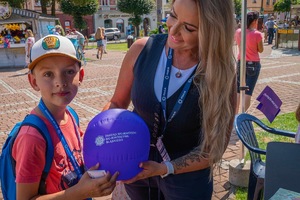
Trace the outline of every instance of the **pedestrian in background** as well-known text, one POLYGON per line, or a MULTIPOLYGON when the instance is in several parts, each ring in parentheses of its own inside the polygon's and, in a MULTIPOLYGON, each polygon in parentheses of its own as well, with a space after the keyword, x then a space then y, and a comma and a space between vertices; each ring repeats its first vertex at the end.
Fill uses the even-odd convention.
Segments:
POLYGON ((158 33, 161 34, 165 33, 164 26, 163 28, 163 23, 161 22, 158 28, 158 33))
MULTIPOLYGON (((247 18, 246 41, 246 84, 249 88, 245 92, 245 111, 250 107, 251 97, 253 93, 258 77, 260 73, 261 66, 259 53, 262 53, 264 49, 263 46, 263 37, 260 31, 257 30, 258 21, 259 13, 255 11, 247 13, 247 18)), ((235 39, 238 46, 237 67, 237 93, 238 91, 237 100, 237 107, 236 114, 239 110, 240 94, 240 70, 241 48, 241 36, 242 30, 238 28, 235 34, 235 39)))
POLYGON ((269 18, 268 20, 265 24, 265 25, 268 30, 268 44, 272 44, 274 38, 275 26, 277 26, 277 25, 274 21, 274 17, 272 16, 269 21, 269 18))
POLYGON ((104 38, 103 39, 103 51, 106 55, 107 53, 107 49, 106 51, 107 43, 107 37, 105 33, 105 28, 103 27, 102 29, 104 38))
POLYGON ((77 39, 80 51, 82 52, 80 53, 85 53, 84 50, 85 38, 83 34, 78 31, 74 28, 72 30, 72 34, 75 35, 77 35, 77 39))
POLYGON ((55 27, 55 31, 52 33, 55 35, 64 35, 62 29, 63 28, 59 25, 56 25, 55 27))
POLYGON ((101 27, 98 27, 95 34, 95 38, 97 43, 97 52, 96 56, 98 60, 99 58, 99 53, 100 55, 100 60, 102 59, 103 51, 103 45, 104 47, 103 41, 104 37, 103 32, 101 27))
POLYGON ((125 188, 131 200, 182 199, 211 200, 213 189, 213 170, 219 163, 227 147, 232 129, 236 106, 236 85, 233 48, 235 25, 233 5, 232 0, 173 0, 170 15, 167 20, 168 34, 156 34, 149 37, 144 37, 134 42, 128 51, 123 61, 114 95, 104 109, 119 108, 127 109, 131 101, 134 107, 133 111, 143 118, 148 126, 151 133, 151 140, 149 160, 141 163, 139 166, 142 170, 138 175, 130 180, 125 181, 125 188))
POLYGON ((35 39, 32 31, 33 30, 27 29, 25 33, 25 39, 26 37, 25 44, 25 68, 28 67, 29 62, 30 64, 30 59, 31 49, 34 43, 35 43, 35 39))

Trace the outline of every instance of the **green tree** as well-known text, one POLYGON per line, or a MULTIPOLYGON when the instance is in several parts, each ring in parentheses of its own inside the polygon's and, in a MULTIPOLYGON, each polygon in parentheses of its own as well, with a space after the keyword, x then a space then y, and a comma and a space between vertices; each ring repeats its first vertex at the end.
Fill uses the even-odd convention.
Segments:
POLYGON ((237 18, 240 18, 241 16, 242 1, 240 0, 233 0, 235 12, 237 18))
POLYGON ((139 36, 139 26, 142 22, 142 17, 140 16, 144 15, 149 14, 154 7, 155 6, 155 2, 152 0, 119 0, 117 4, 118 9, 122 12, 125 13, 131 14, 132 16, 130 19, 130 20, 135 27, 135 30, 136 36, 139 36))
MULTIPOLYGON (((6 3, 7 1, 10 5, 11 6, 17 8, 23 9, 24 8, 24 4, 29 0, 6 0, 6 3)), ((47 14, 47 6, 49 5, 50 1, 50 0, 40 0, 42 13, 47 14)), ((56 2, 55 1, 55 0, 51 0, 52 1, 56 2)), ((52 14, 55 15, 55 14, 56 13, 52 14)))
POLYGON ((274 11, 276 12, 280 12, 278 13, 284 12, 285 14, 285 20, 287 16, 288 11, 289 13, 290 11, 290 10, 292 2, 291 0, 280 0, 274 4, 274 11))
POLYGON ((98 1, 96 0, 61 0, 61 10, 62 10, 64 14, 68 14, 72 16, 73 16, 74 22, 75 27, 80 30, 81 30, 85 29, 87 25, 83 18, 83 16, 87 15, 91 15, 97 12, 98 6, 98 1))
POLYGON ((3 2, 8 2, 11 7, 19 8, 22 9, 24 4, 26 1, 27 0, 7 0, 3 2))

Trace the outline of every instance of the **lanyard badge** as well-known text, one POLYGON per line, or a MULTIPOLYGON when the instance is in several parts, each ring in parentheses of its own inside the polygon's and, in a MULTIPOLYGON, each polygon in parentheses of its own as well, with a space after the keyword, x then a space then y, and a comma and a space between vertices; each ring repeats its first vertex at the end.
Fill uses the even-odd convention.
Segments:
POLYGON ((169 161, 171 160, 169 155, 164 145, 162 140, 162 136, 158 137, 156 144, 156 146, 164 162, 165 161, 169 161))
POLYGON ((157 139, 156 146, 164 162, 165 161, 170 161, 170 157, 163 143, 162 139, 166 129, 167 125, 167 123, 171 122, 172 120, 179 111, 185 99, 192 84, 192 82, 194 75, 191 75, 185 84, 182 91, 181 92, 179 97, 176 102, 173 109, 168 118, 167 115, 167 99, 170 77, 172 65, 173 51, 173 49, 169 48, 167 59, 166 67, 165 71, 163 84, 161 98, 161 104, 164 120, 165 118, 165 124, 162 133, 162 135, 157 139))

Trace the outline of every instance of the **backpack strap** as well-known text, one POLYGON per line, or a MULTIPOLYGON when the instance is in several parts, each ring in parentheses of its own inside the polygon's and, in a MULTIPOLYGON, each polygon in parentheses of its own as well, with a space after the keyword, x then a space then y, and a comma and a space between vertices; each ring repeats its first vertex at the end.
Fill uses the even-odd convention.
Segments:
POLYGON ((74 109, 69 106, 67 106, 67 109, 71 114, 74 118, 76 122, 78 127, 79 127, 79 118, 77 114, 74 109))
POLYGON ((35 115, 31 114, 28 114, 23 121, 21 126, 28 125, 26 126, 31 126, 38 130, 46 142, 46 162, 43 171, 39 187, 39 194, 46 194, 46 179, 48 174, 50 170, 53 159, 54 153, 54 149, 53 145, 52 140, 47 127, 43 120, 39 117, 35 115))
MULTIPOLYGON (((38 131, 42 136, 46 142, 46 161, 41 178, 41 180, 39 186, 39 194, 46 194, 46 179, 50 170, 52 163, 54 155, 54 149, 52 141, 50 134, 46 125, 42 119, 36 115, 32 114, 28 114, 25 118, 22 123, 21 126, 28 125, 26 126, 31 126, 38 130, 38 131)), ((79 118, 77 114, 74 109, 73 109, 69 106, 67 106, 67 108, 70 113, 74 118, 77 124, 78 127, 79 125, 79 118)))

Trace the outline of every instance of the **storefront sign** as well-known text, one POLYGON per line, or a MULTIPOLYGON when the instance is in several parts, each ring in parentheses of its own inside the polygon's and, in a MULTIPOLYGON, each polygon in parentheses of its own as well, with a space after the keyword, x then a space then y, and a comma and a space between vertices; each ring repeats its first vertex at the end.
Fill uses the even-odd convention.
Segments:
POLYGON ((287 30, 285 29, 278 29, 278 33, 287 34, 287 30))
POLYGON ((10 17, 12 13, 12 9, 8 3, 9 2, 6 2, 0 1, 0 20, 4 20, 9 18, 10 17))

